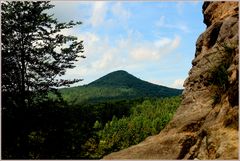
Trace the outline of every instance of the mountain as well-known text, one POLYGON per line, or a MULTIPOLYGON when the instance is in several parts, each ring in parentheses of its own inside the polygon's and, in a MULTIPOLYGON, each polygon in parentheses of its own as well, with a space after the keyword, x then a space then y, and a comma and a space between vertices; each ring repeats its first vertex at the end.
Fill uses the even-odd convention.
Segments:
POLYGON ((75 87, 61 89, 61 93, 62 93, 64 98, 70 102, 79 103, 88 101, 93 102, 97 102, 112 99, 132 99, 148 97, 167 97, 181 95, 182 91, 183 90, 171 88, 150 83, 142 80, 134 76, 123 70, 118 70, 120 71, 115 71, 104 76, 92 82, 87 85, 75 87))
POLYGON ((157 96, 162 97, 180 95, 182 91, 183 90, 181 90, 170 88, 163 86, 150 83, 142 80, 132 75, 125 71, 121 70, 120 70, 108 74, 89 84, 88 86, 93 87, 107 87, 124 88, 133 89, 137 91, 142 93, 142 95, 149 96, 157 96))
POLYGON ((185 81, 185 88, 182 97, 182 101, 172 119, 159 134, 145 139, 143 142, 120 151, 112 153, 102 158, 108 160, 114 159, 121 160, 141 160, 146 159, 155 160, 175 160, 179 159, 188 160, 239 160, 239 42, 239 3, 227 1, 222 2, 218 1, 205 1, 202 7, 204 22, 207 26, 206 30, 197 38, 195 57, 192 62, 192 66, 188 77, 185 81))

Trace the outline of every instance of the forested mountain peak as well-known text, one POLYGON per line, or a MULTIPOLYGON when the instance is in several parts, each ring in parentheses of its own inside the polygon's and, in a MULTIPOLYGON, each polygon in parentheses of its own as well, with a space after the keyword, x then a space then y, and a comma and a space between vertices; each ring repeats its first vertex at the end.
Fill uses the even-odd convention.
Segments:
POLYGON ((114 88, 119 88, 134 89, 137 93, 141 93, 147 96, 164 96, 162 97, 169 96, 173 96, 180 95, 182 91, 182 90, 171 88, 168 87, 155 84, 142 80, 123 70, 119 70, 110 73, 92 82, 87 85, 89 87, 96 87, 103 88, 101 87, 114 88))
POLYGON ((134 76, 123 70, 119 70, 112 72, 94 81, 89 84, 89 86, 121 86, 126 86, 131 87, 133 84, 138 83, 142 83, 142 80, 134 76))
POLYGON ((112 72, 92 82, 87 85, 90 86, 102 86, 107 87, 105 86, 112 87, 120 87, 137 88, 144 88, 153 87, 157 88, 161 87, 167 89, 172 89, 164 86, 154 84, 140 79, 131 74, 126 71, 122 70, 118 70, 113 72, 112 72))
POLYGON ((122 70, 118 70, 110 73, 92 82, 87 85, 62 89, 61 90, 64 97, 69 100, 73 100, 79 102, 86 101, 97 102, 112 99, 118 99, 122 100, 127 99, 131 99, 151 97, 168 97, 181 95, 182 90, 167 87, 150 83, 146 81, 140 79, 132 75, 127 72, 122 70))

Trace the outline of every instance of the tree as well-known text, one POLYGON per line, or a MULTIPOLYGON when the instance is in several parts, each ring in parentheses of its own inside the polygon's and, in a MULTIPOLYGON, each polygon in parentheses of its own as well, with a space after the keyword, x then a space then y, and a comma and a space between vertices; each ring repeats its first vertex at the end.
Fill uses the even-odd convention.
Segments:
POLYGON ((78 41, 76 37, 72 36, 66 36, 60 33, 62 30, 71 28, 76 25, 80 25, 82 22, 75 22, 71 21, 67 23, 60 23, 52 16, 45 11, 54 7, 50 2, 42 1, 12 1, 10 2, 1 2, 2 12, 1 10, 2 18, 2 85, 3 97, 10 99, 14 103, 23 106, 27 106, 35 98, 39 98, 41 99, 45 97, 49 91, 56 89, 56 87, 66 86, 81 80, 82 79, 66 80, 62 79, 58 80, 57 77, 65 74, 67 68, 75 68, 74 63, 78 57, 86 58, 78 53, 83 53, 83 41, 78 41))

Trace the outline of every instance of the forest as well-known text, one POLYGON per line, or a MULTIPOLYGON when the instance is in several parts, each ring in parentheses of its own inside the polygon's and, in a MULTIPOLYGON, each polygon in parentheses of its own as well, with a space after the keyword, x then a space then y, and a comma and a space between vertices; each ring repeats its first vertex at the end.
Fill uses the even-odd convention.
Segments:
POLYGON ((171 119, 180 103, 180 97, 176 96, 170 98, 148 99, 109 101, 95 104, 75 105, 68 105, 67 102, 53 101, 49 100, 37 104, 31 108, 26 108, 22 107, 3 110, 2 115, 2 158, 5 159, 100 159, 105 155, 118 150, 123 149, 140 142, 149 136, 158 134, 171 119))
POLYGON ((81 22, 75 22, 61 23, 51 15, 48 15, 45 11, 55 6, 46 1, 10 1, 12 2, 1 2, 2 30, 2 82, 1 86, 2 104, 1 110, 2 122, 1 128, 2 134, 2 159, 100 159, 105 155, 128 147, 143 141, 146 137, 157 134, 163 129, 173 116, 181 102, 181 94, 182 90, 172 89, 166 87, 154 85, 140 80, 131 76, 125 72, 116 73, 110 77, 97 80, 86 87, 59 88, 68 86, 82 80, 82 79, 65 80, 56 78, 65 74, 66 70, 74 68, 74 62, 78 61, 78 58, 86 58, 80 54, 84 52, 83 41, 78 41, 76 37, 72 36, 65 36, 61 34, 62 30, 70 28, 76 25, 81 25, 81 22), (124 83, 120 84, 114 77, 120 74, 124 74, 124 83), (79 92, 86 97, 79 97, 79 92), (109 88, 114 96, 110 95, 109 88))

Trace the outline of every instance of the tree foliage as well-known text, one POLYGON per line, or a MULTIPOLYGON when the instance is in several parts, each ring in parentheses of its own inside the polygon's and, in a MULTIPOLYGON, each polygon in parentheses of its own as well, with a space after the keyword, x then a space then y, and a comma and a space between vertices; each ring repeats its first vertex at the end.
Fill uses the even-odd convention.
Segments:
POLYGON ((121 118, 119 119, 114 116, 111 121, 107 122, 102 130, 97 132, 99 139, 99 144, 93 156, 101 157, 112 152, 117 151, 138 143, 142 141, 149 136, 158 134, 165 126, 171 119, 176 110, 180 103, 180 97, 171 97, 173 98, 156 99, 148 100, 150 99, 145 100, 141 103, 134 106, 130 109, 130 116, 121 118))
POLYGON ((88 134, 88 125, 86 122, 83 127, 76 115, 71 119, 71 114, 79 113, 65 108, 69 106, 63 101, 49 101, 47 96, 49 91, 54 91, 57 93, 56 87, 66 86, 79 81, 81 79, 67 80, 57 78, 64 75, 67 69, 75 68, 74 63, 80 57, 85 57, 80 53, 83 53, 83 42, 76 39, 76 37, 70 35, 66 36, 62 34, 62 30, 71 28, 82 23, 76 22, 61 23, 46 11, 54 7, 50 2, 42 1, 5 1, 1 3, 1 27, 2 31, 1 58, 2 65, 1 69, 2 73, 2 85, 1 83, 2 95, 2 157, 6 159, 13 159, 64 158, 75 156, 69 151, 76 143, 80 145, 88 134), (77 128, 80 130, 73 134, 71 129, 77 128), (78 137, 82 139, 69 139, 78 137))
POLYGON ((81 80, 79 79, 70 80, 56 79, 56 78, 65 74, 67 68, 74 68, 74 63, 83 51, 82 41, 78 41, 76 37, 72 36, 65 36, 60 32, 64 29, 72 28, 73 26, 81 24, 81 22, 75 22, 71 21, 67 23, 60 23, 51 15, 47 14, 46 10, 52 9, 53 5, 46 1, 14 1, 8 2, 1 2, 2 12, 1 11, 2 22, 2 91, 6 93, 12 93, 9 95, 15 95, 11 101, 21 102, 23 105, 27 105, 37 94, 38 98, 46 95, 48 91, 57 87, 68 85, 81 80), (62 47, 65 43, 67 47, 62 47), (17 97, 20 101, 15 100, 17 97))

